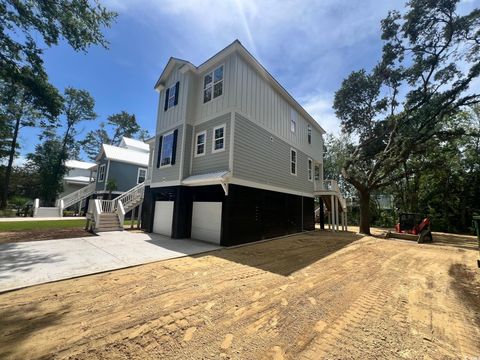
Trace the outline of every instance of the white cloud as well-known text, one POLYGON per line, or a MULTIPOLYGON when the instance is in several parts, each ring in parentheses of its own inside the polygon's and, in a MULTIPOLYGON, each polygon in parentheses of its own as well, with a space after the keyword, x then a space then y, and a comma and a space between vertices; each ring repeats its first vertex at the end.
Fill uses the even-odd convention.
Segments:
POLYGON ((339 135, 341 130, 340 125, 340 121, 335 115, 332 105, 333 101, 333 97, 329 95, 316 95, 311 97, 305 98, 301 103, 306 110, 322 127, 327 133, 335 135, 339 135))

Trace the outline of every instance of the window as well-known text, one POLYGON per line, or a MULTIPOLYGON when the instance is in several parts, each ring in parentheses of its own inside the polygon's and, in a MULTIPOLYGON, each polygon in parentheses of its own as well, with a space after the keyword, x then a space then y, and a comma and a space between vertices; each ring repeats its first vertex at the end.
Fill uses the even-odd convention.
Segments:
POLYGON ((308 144, 311 144, 312 137, 312 133, 311 126, 309 125, 307 125, 307 134, 308 144))
POLYGON ((296 150, 292 149, 291 150, 290 155, 291 159, 290 160, 291 164, 290 169, 292 175, 297 175, 297 154, 296 150))
POLYGON ((203 99, 203 103, 207 102, 222 95, 223 91, 223 65, 218 67, 213 71, 208 73, 204 76, 203 99))
POLYGON ((101 166, 100 164, 98 175, 98 182, 103 182, 105 178, 105 166, 107 165, 103 164, 101 166))
POLYGON ((213 131, 212 153, 223 151, 225 148, 225 124, 222 125, 214 128, 213 131))
POLYGON ((291 132, 295 133, 296 132, 297 116, 296 112, 292 109, 291 112, 291 132))
POLYGON ((172 165, 173 146, 174 140, 174 134, 172 131, 171 133, 164 135, 162 141, 161 150, 160 167, 164 167, 172 165))
POLYGON ((148 170, 144 168, 140 168, 138 169, 137 178, 137 184, 143 183, 146 179, 147 171, 148 170))
POLYGON ((167 104, 167 109, 172 107, 175 106, 176 88, 176 84, 175 84, 168 89, 167 93, 168 97, 167 104))
POLYGON ((320 165, 318 164, 316 164, 315 167, 315 180, 318 181, 320 180, 320 173, 321 173, 320 169, 320 165))
POLYGON ((201 156, 205 154, 205 149, 206 135, 206 131, 202 131, 204 132, 197 133, 196 136, 195 152, 195 156, 201 156))
POLYGON ((313 163, 312 159, 309 158, 308 161, 308 179, 309 181, 313 181, 313 163))

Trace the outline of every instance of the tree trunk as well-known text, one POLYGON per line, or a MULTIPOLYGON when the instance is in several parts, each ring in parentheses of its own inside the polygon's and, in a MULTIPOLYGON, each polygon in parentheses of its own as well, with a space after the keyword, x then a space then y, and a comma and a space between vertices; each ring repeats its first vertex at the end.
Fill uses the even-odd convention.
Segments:
POLYGON ((359 191, 360 199, 360 217, 359 232, 366 235, 370 235, 370 192, 367 190, 362 190, 364 191, 359 191))
POLYGON ((5 171, 4 183, 3 190, 1 193, 0 209, 5 209, 7 205, 10 181, 15 154, 17 143, 18 135, 20 127, 21 119, 21 114, 16 119, 14 130, 12 136, 12 140, 9 153, 9 157, 7 167, 5 171))

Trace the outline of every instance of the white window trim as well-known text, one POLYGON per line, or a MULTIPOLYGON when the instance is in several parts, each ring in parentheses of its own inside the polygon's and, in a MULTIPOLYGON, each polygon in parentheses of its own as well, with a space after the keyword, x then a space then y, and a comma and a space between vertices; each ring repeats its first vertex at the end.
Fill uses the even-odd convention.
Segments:
POLYGON ((106 167, 106 164, 101 164, 103 165, 100 165, 98 172, 98 181, 99 183, 103 183, 105 179, 105 170, 103 172, 103 179, 100 178, 100 174, 102 173, 101 169, 105 169, 106 167))
POLYGON ((169 89, 168 93, 167 106, 167 110, 171 108, 175 107, 175 98, 176 94, 173 95, 173 97, 172 96, 172 91, 171 91, 173 88, 176 93, 176 83, 173 84, 173 85, 168 88, 169 89), (170 99, 173 98, 173 102, 173 103, 170 107, 170 99))
POLYGON ((194 157, 199 157, 204 156, 206 152, 207 142, 207 131, 205 130, 195 134, 195 142, 194 153, 194 157), (199 154, 197 153, 198 147, 198 137, 203 134, 204 136, 204 148, 203 153, 199 154))
POLYGON ((298 172, 298 153, 296 149, 292 148, 290 148, 289 158, 290 174, 296 176, 297 176, 298 172), (292 157, 292 151, 295 152, 295 173, 292 172, 292 162, 293 164, 292 157))
POLYGON ((202 104, 206 104, 216 99, 218 99, 222 97, 225 91, 225 68, 224 63, 223 63, 218 66, 217 66, 212 70, 208 72, 205 73, 202 79, 203 79, 202 88, 202 95, 201 93, 202 99, 202 104), (222 94, 217 97, 214 98, 214 73, 219 67, 223 67, 223 77, 221 81, 223 83, 222 86, 222 94), (211 99, 205 102, 204 101, 204 91, 208 88, 205 88, 205 77, 210 74, 212 75, 211 89, 212 89, 211 95, 211 99))
POLYGON ((147 180, 148 169, 146 168, 138 168, 137 175, 137 184, 140 184, 139 179, 140 171, 144 170, 145 171, 144 182, 147 180))
POLYGON ((312 159, 310 158, 308 158, 307 161, 307 171, 308 181, 309 181, 313 182, 314 176, 314 164, 312 159))
MULTIPOLYGON (((162 135, 162 143, 160 151, 160 167, 158 168, 167 168, 172 166, 170 160, 170 163, 166 165, 162 165, 163 153, 164 138, 174 133, 174 130, 171 131, 166 133, 162 135)), ((173 152, 173 149, 172 150, 173 152)))
POLYGON ((212 153, 216 153, 225 151, 226 145, 226 124, 222 124, 213 128, 212 139, 212 153), (223 147, 220 149, 215 149, 215 130, 222 128, 223 128, 223 147))

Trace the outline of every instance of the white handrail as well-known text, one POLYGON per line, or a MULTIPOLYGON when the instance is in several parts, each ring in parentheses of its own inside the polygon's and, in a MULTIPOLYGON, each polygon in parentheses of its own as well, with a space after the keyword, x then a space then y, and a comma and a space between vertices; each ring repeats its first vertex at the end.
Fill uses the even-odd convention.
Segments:
POLYGON ((90 184, 82 188, 63 197, 57 200, 57 206, 59 206, 60 202, 63 201, 64 208, 68 208, 70 206, 75 204, 76 203, 81 201, 91 195, 95 192, 96 183, 90 183, 90 184))
POLYGON ((134 187, 113 200, 115 202, 114 206, 114 210, 118 210, 118 204, 121 202, 125 212, 129 211, 138 205, 143 201, 145 188, 145 183, 140 183, 134 187))
POLYGON ((115 200, 100 200, 99 199, 101 212, 107 213, 111 213, 115 212, 115 206, 114 208, 115 203, 115 200))
POLYGON ((124 209, 122 202, 123 201, 120 201, 116 204, 118 205, 117 212, 118 217, 120 226, 123 227, 124 223, 124 219, 126 212, 124 209))

